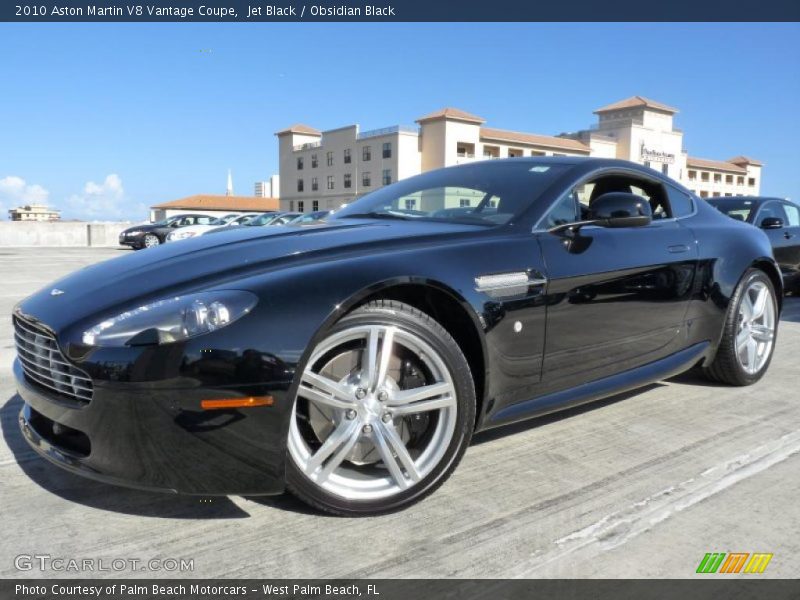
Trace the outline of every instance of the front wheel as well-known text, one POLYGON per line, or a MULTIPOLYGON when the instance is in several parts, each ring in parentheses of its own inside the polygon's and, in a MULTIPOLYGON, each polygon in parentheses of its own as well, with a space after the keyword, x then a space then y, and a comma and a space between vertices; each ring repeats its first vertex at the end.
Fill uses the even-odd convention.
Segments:
POLYGON ((764 375, 772 358, 778 323, 778 307, 774 287, 771 280, 762 270, 750 269, 745 274, 735 292, 729 306, 722 337, 715 359, 704 371, 709 378, 724 383, 741 386, 755 383, 764 375))
POLYGON ((475 416, 475 393, 469 366, 457 344, 444 328, 431 317, 407 305, 391 301, 375 301, 361 307, 339 321, 312 352, 301 375, 290 423, 288 441, 287 488, 302 500, 326 512, 351 516, 379 514, 401 508, 426 496, 443 483, 457 465, 471 438, 475 416))
POLYGON ((144 247, 149 248, 154 247, 160 245, 160 240, 156 235, 152 234, 147 234, 144 238, 144 247))

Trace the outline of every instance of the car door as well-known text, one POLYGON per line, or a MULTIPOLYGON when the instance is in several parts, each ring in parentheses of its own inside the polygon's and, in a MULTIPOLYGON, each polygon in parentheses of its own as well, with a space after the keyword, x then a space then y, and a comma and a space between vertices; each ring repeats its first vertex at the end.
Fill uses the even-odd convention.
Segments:
MULTIPOLYGON (((610 229, 596 226, 584 226, 575 235, 555 234, 541 229, 537 234, 547 271, 547 317, 545 351, 542 373, 543 391, 553 391, 595 380, 663 358, 678 349, 697 264, 698 251, 693 233, 674 217, 670 209, 669 190, 660 180, 647 181, 628 176, 602 174, 568 192, 552 211, 563 220, 569 213, 570 201, 593 199, 605 191, 631 191, 649 199, 655 219, 648 226, 610 229)), ((588 207, 585 203, 578 207, 585 218, 588 207)), ((690 196, 679 192, 688 201, 689 211, 693 210, 690 196)), ((552 217, 545 227, 555 224, 552 217)))
POLYGON ((795 238, 794 228, 790 227, 789 218, 782 202, 777 200, 769 200, 760 206, 753 221, 755 225, 763 230, 768 237, 772 246, 775 259, 778 263, 785 277, 792 278, 797 268, 797 261, 795 255, 795 247, 798 242, 795 238), (780 219, 782 225, 778 227, 767 227, 766 219, 780 219))
POLYGON ((800 207, 790 202, 784 201, 781 204, 785 215, 784 228, 780 231, 783 238, 783 244, 780 249, 782 265, 786 284, 786 289, 794 291, 800 289, 800 207))

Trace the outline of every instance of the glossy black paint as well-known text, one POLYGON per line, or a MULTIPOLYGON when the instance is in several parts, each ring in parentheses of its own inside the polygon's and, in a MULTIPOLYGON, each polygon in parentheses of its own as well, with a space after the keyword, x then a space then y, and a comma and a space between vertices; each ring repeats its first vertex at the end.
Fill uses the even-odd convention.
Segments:
MULTIPOLYGON (((682 219, 656 219, 646 226, 614 229, 588 225, 576 231, 551 232, 539 225, 553 204, 582 180, 606 173, 635 175, 658 185, 678 185, 649 169, 615 160, 555 158, 551 159, 511 159, 538 165, 558 164, 568 167, 517 219, 497 227, 424 221, 331 218, 318 226, 305 228, 246 227, 194 238, 90 266, 52 284, 19 304, 17 313, 53 331, 64 355, 91 376, 96 390, 91 404, 79 408, 56 400, 27 381, 16 364, 17 385, 26 405, 20 417, 23 430, 33 446, 49 459, 81 474, 127 485, 202 494, 265 494, 282 492, 287 428, 299 372, 315 344, 340 317, 371 297, 391 297, 418 305, 448 327, 468 357, 480 396, 476 429, 488 428, 592 400, 653 381, 713 357, 729 300, 744 270, 755 265, 767 271, 780 291, 780 275, 764 232, 728 218, 698 198, 693 198, 696 211, 682 219), (261 298, 251 313, 225 328, 181 343, 145 347, 91 348, 81 344, 81 333, 101 320, 161 297, 212 289, 242 289, 261 298), (531 283, 509 296, 476 289, 477 276, 528 271, 533 281, 546 277, 547 284, 531 283), (200 400, 266 394, 274 396, 274 406, 209 412, 200 410, 200 400), (75 455, 51 429, 52 422, 87 435, 92 448, 88 456, 75 455), (66 292, 51 297, 52 286, 66 292)), ((492 161, 466 168, 493 168, 492 161)))
POLYGON ((722 212, 736 218, 737 212, 732 209, 737 206, 742 206, 744 202, 751 209, 745 221, 763 230, 769 239, 776 260, 783 274, 786 292, 800 293, 800 206, 784 199, 765 197, 735 196, 737 197, 717 197, 709 199, 709 203, 722 212))

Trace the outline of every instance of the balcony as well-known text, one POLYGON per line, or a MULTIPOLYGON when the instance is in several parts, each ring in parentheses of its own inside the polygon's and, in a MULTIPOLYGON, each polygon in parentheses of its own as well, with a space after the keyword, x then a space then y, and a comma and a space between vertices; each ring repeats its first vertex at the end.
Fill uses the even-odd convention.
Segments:
POLYGON ((321 147, 321 142, 309 142, 311 143, 306 143, 294 146, 292 151, 300 151, 315 148, 321 147))
POLYGON ((357 136, 357 140, 361 140, 371 138, 383 136, 398 133, 407 133, 417 135, 419 134, 419 130, 417 127, 401 125, 394 126, 371 130, 360 133, 357 136))

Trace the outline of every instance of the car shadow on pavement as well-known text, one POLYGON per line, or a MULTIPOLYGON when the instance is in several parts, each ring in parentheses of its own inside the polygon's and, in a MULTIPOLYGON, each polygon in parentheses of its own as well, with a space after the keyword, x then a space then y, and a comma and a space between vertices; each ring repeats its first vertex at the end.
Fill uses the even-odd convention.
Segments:
POLYGON ((665 383, 653 383, 628 392, 618 394, 599 400, 589 402, 585 404, 568 409, 562 410, 538 417, 531 418, 517 423, 513 423, 477 433, 472 438, 471 445, 478 445, 511 435, 543 426, 608 406, 659 387, 665 387, 665 383))
POLYGON ((15 393, 0 410, 0 423, 4 440, 23 472, 35 483, 49 492, 66 500, 97 509, 138 516, 178 519, 225 519, 246 518, 251 516, 226 497, 204 497, 151 492, 118 487, 84 478, 61 469, 36 454, 29 446, 19 429, 18 414, 23 404, 22 399, 15 393))

